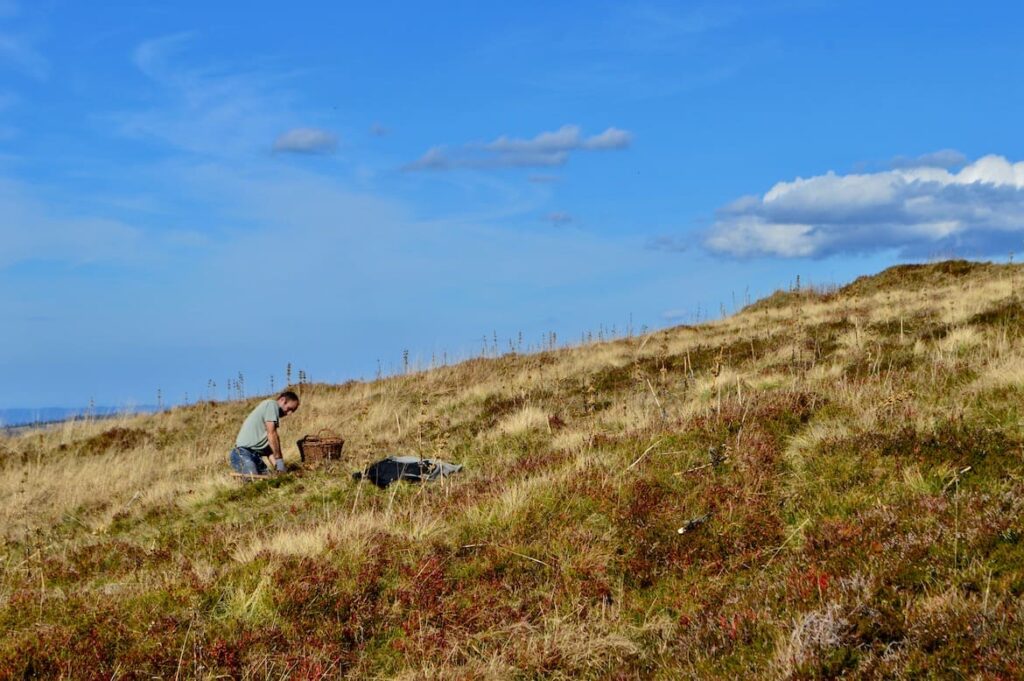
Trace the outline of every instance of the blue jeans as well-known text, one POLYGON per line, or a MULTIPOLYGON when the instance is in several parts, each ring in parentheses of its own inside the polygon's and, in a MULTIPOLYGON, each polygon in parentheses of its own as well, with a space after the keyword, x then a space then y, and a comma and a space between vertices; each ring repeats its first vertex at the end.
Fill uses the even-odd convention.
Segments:
POLYGON ((267 474, 269 471, 262 458, 262 453, 243 447, 235 447, 230 454, 230 463, 233 469, 241 474, 260 475, 267 474))

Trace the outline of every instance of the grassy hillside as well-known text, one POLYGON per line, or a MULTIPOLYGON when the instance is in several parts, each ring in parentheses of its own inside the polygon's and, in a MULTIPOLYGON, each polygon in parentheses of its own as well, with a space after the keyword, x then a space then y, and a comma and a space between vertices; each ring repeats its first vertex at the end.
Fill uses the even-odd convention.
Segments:
POLYGON ((1024 269, 960 261, 894 268, 826 294, 809 291, 777 293, 727 320, 542 354, 494 358, 368 383, 302 386, 303 409, 281 423, 291 462, 296 437, 327 426, 347 436, 346 465, 243 486, 227 477, 226 456, 238 426, 254 401, 198 405, 119 421, 79 422, 0 439, 0 509, 4 539, 0 596, 0 677, 152 678, 702 678, 1020 678, 1024 673, 1024 448, 1024 308, 1019 299, 1024 269), (379 490, 348 476, 359 465, 390 453, 417 453, 466 464, 465 472, 444 483, 379 490))

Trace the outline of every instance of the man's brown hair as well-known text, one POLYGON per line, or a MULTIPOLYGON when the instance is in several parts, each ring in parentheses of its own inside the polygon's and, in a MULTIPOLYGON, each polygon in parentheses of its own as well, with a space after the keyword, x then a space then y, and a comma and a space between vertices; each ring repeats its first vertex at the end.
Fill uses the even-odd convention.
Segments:
POLYGON ((278 399, 283 398, 289 401, 293 401, 299 404, 300 400, 296 393, 292 391, 284 391, 279 394, 278 399))

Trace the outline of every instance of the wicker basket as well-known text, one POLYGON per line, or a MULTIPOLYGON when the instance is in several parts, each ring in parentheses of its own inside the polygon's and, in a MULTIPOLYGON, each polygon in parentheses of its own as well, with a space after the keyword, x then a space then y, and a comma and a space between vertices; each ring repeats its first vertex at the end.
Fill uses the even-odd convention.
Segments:
POLYGON ((342 456, 342 451, 345 440, 332 431, 324 429, 313 435, 306 435, 296 442, 303 463, 313 465, 326 461, 340 460, 342 456))

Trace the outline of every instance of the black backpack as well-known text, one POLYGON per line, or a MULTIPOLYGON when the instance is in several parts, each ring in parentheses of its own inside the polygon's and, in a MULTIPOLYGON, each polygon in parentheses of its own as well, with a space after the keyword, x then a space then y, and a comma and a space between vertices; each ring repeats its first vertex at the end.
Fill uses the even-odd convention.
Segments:
POLYGON ((355 480, 367 479, 382 490, 397 480, 403 480, 411 482, 419 482, 437 479, 461 470, 462 466, 449 464, 441 461, 436 461, 414 457, 388 457, 369 466, 363 471, 358 471, 352 474, 355 480))

